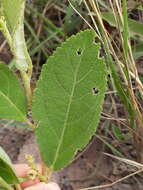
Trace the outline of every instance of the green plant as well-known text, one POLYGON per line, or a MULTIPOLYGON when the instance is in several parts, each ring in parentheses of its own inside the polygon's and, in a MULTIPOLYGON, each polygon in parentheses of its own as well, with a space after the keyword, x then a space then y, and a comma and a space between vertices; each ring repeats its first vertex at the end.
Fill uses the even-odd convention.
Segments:
MULTIPOLYGON (((124 122, 124 125, 127 125, 130 130, 129 130, 132 135, 134 140, 134 144, 138 155, 138 161, 142 163, 143 161, 143 156, 142 147, 143 143, 141 133, 142 135, 143 122, 142 107, 141 103, 143 96, 143 85, 140 79, 136 65, 136 56, 134 59, 134 53, 132 49, 131 42, 136 39, 140 39, 142 35, 141 27, 143 27, 142 23, 139 22, 132 19, 128 18, 128 10, 127 1, 125 0, 121 2, 117 0, 113 1, 109 0, 105 1, 91 0, 82 0, 83 3, 87 9, 92 22, 93 27, 97 33, 99 39, 103 45, 106 54, 105 58, 111 75, 111 83, 114 90, 117 91, 117 94, 122 102, 127 113, 126 122, 124 122), (116 31, 118 38, 117 40, 114 40, 112 33, 111 34, 105 26, 104 22, 105 20, 112 26, 116 27, 116 31), (138 90, 138 94, 134 89, 134 88, 138 90), (133 80, 136 83, 133 86, 133 80), (141 100, 139 102, 139 95, 141 100), (104 8, 102 11, 102 6, 104 8)), ((74 9, 73 1, 79 3, 77 1, 69 0, 74 9)), ((140 43, 136 46, 141 52, 140 43)))
MULTIPOLYGON (((0 14, 0 28, 8 43, 15 60, 14 64, 16 69, 20 73, 23 86, 21 84, 18 78, 5 63, 0 62, 0 72, 1 76, 0 81, 0 117, 17 121, 26 122, 31 129, 35 134, 45 166, 50 169, 50 174, 48 170, 44 177, 37 174, 41 181, 47 181, 53 171, 61 169, 71 162, 78 150, 82 150, 86 145, 94 134, 96 130, 99 121, 106 88, 106 76, 107 74, 104 59, 99 57, 100 45, 94 42, 96 36, 94 30, 86 30, 81 32, 76 35, 71 37, 58 48, 52 56, 48 59, 47 63, 43 66, 40 77, 33 95, 30 82, 32 74, 32 62, 28 53, 24 35, 24 16, 25 0, 0 0, 1 5, 0 14), (33 123, 27 118, 28 110, 32 110, 33 118, 33 123)), ((0 179, 0 184, 6 189, 11 190, 14 188, 9 184, 14 184, 17 189, 20 189, 19 180, 12 168, 12 164, 4 151, 0 149, 0 179)), ((27 159, 31 168, 35 170, 34 160, 30 155, 27 159)))

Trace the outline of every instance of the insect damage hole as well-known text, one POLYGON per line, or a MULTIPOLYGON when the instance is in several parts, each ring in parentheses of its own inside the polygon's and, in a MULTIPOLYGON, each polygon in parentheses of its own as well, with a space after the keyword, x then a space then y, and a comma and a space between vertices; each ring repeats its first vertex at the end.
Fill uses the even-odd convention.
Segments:
POLYGON ((78 49, 77 51, 77 55, 80 55, 78 56, 82 55, 82 49, 78 49))
POLYGON ((99 92, 100 91, 96 88, 93 88, 92 90, 94 95, 98 94, 99 92))

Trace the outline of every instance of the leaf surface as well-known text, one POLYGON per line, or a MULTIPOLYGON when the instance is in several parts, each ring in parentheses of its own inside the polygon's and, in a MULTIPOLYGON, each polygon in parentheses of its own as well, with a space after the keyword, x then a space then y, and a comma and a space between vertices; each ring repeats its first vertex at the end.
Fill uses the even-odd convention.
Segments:
POLYGON ((11 32, 15 32, 14 31, 17 26, 19 22, 19 19, 21 19, 21 11, 23 11, 23 3, 26 1, 24 0, 0 0, 2 7, 3 13, 6 20, 8 26, 11 32))
POLYGON ((0 177, 2 177, 7 183, 11 184, 15 184, 19 183, 19 181, 12 166, 12 164, 8 156, 2 148, 0 146, 0 177))
POLYGON ((134 46, 133 45, 133 49, 132 47, 134 57, 136 60, 141 57, 143 56, 143 43, 141 40, 139 43, 134 46))
POLYGON ((17 78, 4 63, 0 62, 0 118, 14 120, 21 121, 25 121, 27 112, 27 104, 23 89, 22 88, 17 78))
POLYGON ((54 55, 50 57, 45 65, 43 66, 40 78, 34 94, 33 107, 33 116, 39 123, 36 133, 38 143, 44 160, 48 167, 54 170, 58 170, 64 167, 73 160, 77 151, 85 147, 95 132, 99 121, 106 88, 106 71, 103 59, 98 57, 100 45, 94 43, 95 33, 91 30, 86 30, 70 38, 59 48, 55 51, 54 55))
MULTIPOLYGON (((143 36, 143 25, 142 23, 132 19, 128 18, 129 32, 131 36, 131 34, 136 35, 143 36)), ((108 22, 110 24, 115 27, 117 27, 117 25, 116 21, 114 17, 114 14, 111 12, 102 12, 101 15, 102 13, 102 18, 108 22)))

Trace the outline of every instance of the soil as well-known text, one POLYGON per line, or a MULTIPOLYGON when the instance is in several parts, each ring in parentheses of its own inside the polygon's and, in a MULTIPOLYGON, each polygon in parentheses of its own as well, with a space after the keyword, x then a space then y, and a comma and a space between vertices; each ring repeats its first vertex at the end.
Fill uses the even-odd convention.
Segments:
POLYGON ((4 149, 6 151, 13 162, 16 162, 17 159, 21 148, 22 148, 26 141, 30 136, 29 130, 28 132, 27 130, 20 127, 7 125, 6 123, 6 125, 0 122, 0 147, 1 145, 4 149))

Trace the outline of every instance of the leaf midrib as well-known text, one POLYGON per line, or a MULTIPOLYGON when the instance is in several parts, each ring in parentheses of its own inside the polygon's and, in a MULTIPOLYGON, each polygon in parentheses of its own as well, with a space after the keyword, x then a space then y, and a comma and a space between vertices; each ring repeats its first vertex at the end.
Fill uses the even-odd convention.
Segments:
POLYGON ((26 121, 26 118, 18 108, 11 100, 8 96, 6 96, 1 90, 0 93, 12 106, 12 108, 13 106, 15 110, 20 114, 21 118, 23 118, 24 121, 26 121))
POLYGON ((51 167, 52 168, 54 168, 54 166, 58 157, 59 153, 63 140, 65 132, 68 119, 68 116, 69 114, 72 101, 72 100, 74 93, 75 88, 77 80, 77 76, 81 62, 82 58, 82 56, 79 61, 79 65, 78 63, 76 70, 73 84, 71 94, 69 101, 68 108, 67 106, 67 111, 64 123, 63 130, 61 136, 61 138, 59 139, 61 139, 57 148, 56 155, 55 153, 55 158, 51 167))

